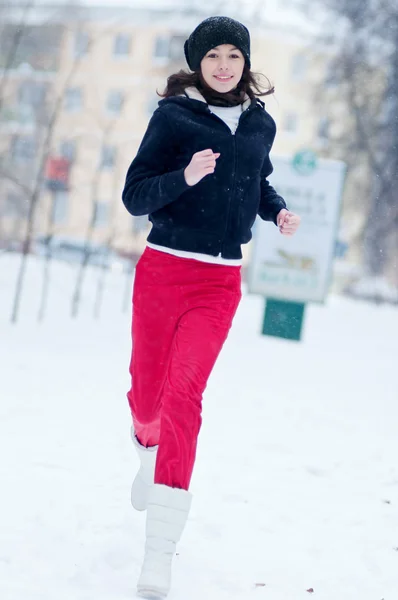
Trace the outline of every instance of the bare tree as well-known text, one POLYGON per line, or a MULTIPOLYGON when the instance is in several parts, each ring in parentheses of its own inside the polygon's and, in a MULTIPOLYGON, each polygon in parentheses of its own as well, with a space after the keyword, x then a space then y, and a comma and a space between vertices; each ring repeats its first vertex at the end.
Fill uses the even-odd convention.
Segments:
MULTIPOLYGON (((98 195, 102 173, 103 162, 106 157, 101 155, 98 160, 97 165, 90 184, 90 195, 91 213, 84 240, 84 244, 82 260, 79 266, 72 298, 71 315, 73 318, 77 317, 79 310, 83 292, 83 287, 85 278, 91 255, 93 251, 92 244, 98 217, 98 195)), ((102 246, 101 251, 102 264, 99 265, 100 269, 97 285, 96 296, 94 310, 94 316, 98 319, 105 286, 106 275, 108 268, 107 258, 112 251, 112 243, 115 235, 114 214, 116 199, 118 200, 116 191, 118 180, 117 175, 117 171, 115 168, 113 181, 114 197, 113 202, 109 204, 113 210, 111 216, 111 221, 106 244, 102 246)), ((101 132, 99 148, 103 149, 107 141, 108 141, 117 122, 116 118, 106 123, 98 118, 98 126, 101 132)), ((113 148, 117 152, 118 148, 116 144, 113 148)))
MULTIPOLYGON (((106 243, 106 248, 110 254, 113 249, 113 245, 117 234, 116 225, 117 206, 120 202, 119 193, 120 193, 119 186, 119 173, 117 168, 115 167, 113 177, 113 187, 112 201, 110 205, 111 212, 110 217, 110 226, 106 243)), ((94 318, 99 319, 104 295, 106 287, 106 280, 109 269, 107 267, 105 260, 105 254, 104 256, 104 260, 98 276, 94 306, 94 318)), ((130 283, 131 281, 131 276, 130 277, 130 283)), ((131 275, 132 268, 130 274, 131 275)))
POLYGON ((86 232, 82 257, 82 260, 79 266, 72 299, 71 310, 71 314, 72 318, 76 318, 78 315, 81 300, 84 281, 87 268, 90 259, 92 239, 97 217, 97 203, 100 175, 101 177, 100 165, 98 165, 91 184, 91 191, 90 195, 91 201, 91 215, 86 232))
MULTIPOLYGON (((391 261, 396 260, 398 247, 398 207, 396 192, 398 185, 398 4, 392 0, 321 0, 322 19, 325 25, 317 42, 322 44, 330 57, 329 70, 318 91, 318 99, 328 108, 330 117, 337 125, 336 134, 331 140, 331 151, 345 160, 349 168, 348 176, 360 177, 358 182, 366 196, 360 198, 361 211, 365 212, 361 234, 363 249, 363 260, 367 273, 371 276, 382 276, 391 261)), ((302 7, 313 13, 314 5, 306 0, 298 0, 302 7)))
POLYGON ((71 69, 65 82, 64 86, 54 104, 42 146, 36 175, 29 202, 29 208, 27 220, 27 228, 24 243, 23 253, 17 280, 11 320, 14 324, 17 320, 21 297, 23 288, 23 284, 26 268, 28 255, 31 245, 33 237, 35 216, 41 192, 45 179, 44 170, 51 152, 54 129, 62 107, 64 92, 68 86, 78 66, 79 61, 76 60, 71 69))
POLYGON ((1 64, 2 74, 0 80, 0 112, 2 111, 4 100, 4 94, 7 87, 10 71, 13 65, 24 34, 24 26, 28 15, 34 4, 34 0, 31 0, 26 2, 23 8, 21 17, 17 26, 11 37, 7 36, 7 32, 6 28, 8 24, 8 18, 12 8, 11 2, 5 2, 0 5, 0 16, 2 25, 0 27, 0 38, 2 41, 2 59, 1 64))
MULTIPOLYGON (((44 170, 52 148, 52 140, 55 126, 62 107, 63 93, 78 66, 78 58, 74 63, 58 95, 54 95, 50 85, 47 94, 33 99, 30 109, 29 125, 31 132, 32 147, 27 155, 22 168, 9 158, 10 153, 6 145, 1 162, 0 177, 3 183, 12 183, 25 198, 26 214, 23 250, 16 284, 11 319, 13 323, 17 321, 27 263, 27 259, 33 237, 35 217, 44 182, 44 170), (5 161, 4 156, 8 157, 5 161)), ((1 95, 0 100, 4 107, 9 99, 8 89, 12 71, 23 65, 20 82, 23 85, 30 82, 37 69, 50 66, 54 70, 57 66, 56 61, 62 27, 57 20, 53 23, 47 21, 45 16, 37 22, 32 21, 33 15, 38 9, 34 0, 28 2, 16 3, 1 6, 6 35, 2 37, 1 53, 4 65, 1 83, 1 95), (48 44, 53 39, 54 45, 48 44), (26 79, 22 76, 26 73, 26 79)), ((9 137, 11 144, 21 141, 22 151, 27 141, 18 139, 18 135, 13 134, 9 137)), ((20 115, 12 115, 12 119, 19 119, 20 115)), ((14 89, 11 97, 16 94, 14 89)))
POLYGON ((50 289, 50 269, 53 256, 52 247, 52 242, 54 235, 54 230, 55 218, 57 207, 57 197, 54 189, 51 196, 51 203, 48 220, 47 233, 45 236, 45 254, 43 264, 43 270, 42 287, 38 315, 38 320, 39 322, 43 321, 45 316, 47 305, 49 289, 50 289))
MULTIPOLYGON (((26 33, 26 22, 35 0, 28 0, 19 7, 20 11, 15 15, 15 6, 9 2, 1 2, 0 7, 0 129, 13 115, 13 105, 16 103, 11 101, 11 94, 9 90, 9 85, 13 71, 18 63, 18 59, 24 54, 22 50, 26 33)), ((6 180, 10 182, 12 192, 8 195, 2 192, 2 204, 0 208, 2 217, 13 215, 13 224, 12 237, 17 238, 21 231, 26 218, 26 205, 25 196, 30 192, 25 174, 17 173, 14 169, 10 170, 9 149, 3 134, 0 152, 0 184, 6 180)), ((1 238, 5 244, 5 230, 3 229, 1 238)))
MULTIPOLYGON (((16 171, 15 166, 2 162, 0 168, 0 180, 11 182, 25 195, 27 207, 26 228, 24 239, 22 256, 16 284, 11 319, 13 323, 17 321, 23 288, 29 251, 33 240, 35 219, 39 202, 45 182, 45 168, 53 150, 53 140, 58 120, 61 114, 65 92, 73 79, 80 65, 81 56, 78 52, 68 72, 54 95, 54 89, 52 95, 45 104, 45 112, 42 104, 34 114, 34 119, 36 143, 35 152, 36 162, 27 177, 16 171)), ((50 14, 46 16, 45 27, 51 38, 54 37, 54 27, 57 31, 56 40, 59 43, 67 27, 66 16, 73 26, 73 15, 77 19, 80 15, 78 4, 73 4, 73 9, 76 13, 71 14, 71 7, 59 7, 50 14)), ((24 41, 24 32, 28 37, 32 31, 30 10, 34 9, 34 1, 32 0, 25 7, 17 26, 19 44, 13 43, 9 47, 20 48, 24 41)), ((50 266, 50 255, 48 254, 43 273, 44 277, 39 318, 43 318, 49 286, 50 266)), ((91 38, 88 42, 87 53, 98 40, 108 33, 103 29, 96 39, 91 38)), ((55 50, 47 46, 41 54, 52 58, 55 50)), ((16 15, 12 12, 8 16, 9 20, 13 25, 16 15)), ((32 44, 28 45, 28 56, 32 55, 32 44)), ((53 222, 50 216, 49 230, 53 230, 53 222)), ((43 23, 34 27, 43 27, 43 23)), ((7 63, 12 64, 11 57, 7 63)), ((14 64, 16 55, 14 51, 14 64)))

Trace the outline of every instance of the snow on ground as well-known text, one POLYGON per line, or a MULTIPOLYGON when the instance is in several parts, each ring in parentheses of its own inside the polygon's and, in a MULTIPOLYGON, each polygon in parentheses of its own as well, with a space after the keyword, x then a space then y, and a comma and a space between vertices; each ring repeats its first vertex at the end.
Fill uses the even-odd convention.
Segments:
MULTIPOLYGON (((322 600, 397 600, 398 596, 398 312, 396 308, 374 306, 331 296, 326 306, 308 306, 303 342, 296 343, 259 336, 264 301, 258 297, 244 296, 229 339, 213 373, 204 399, 204 419, 192 489, 194 501, 191 517, 174 563, 174 582, 170 600, 298 600, 312 597, 322 600)), ((18 258, 0 255, 0 600, 126 600, 134 598, 144 544, 144 515, 134 512, 129 504, 130 484, 138 463, 129 438, 130 419, 125 394, 128 386, 129 312, 123 314, 124 277, 110 275, 100 321, 91 316, 97 272, 89 273, 80 317, 72 321, 68 315, 74 270, 64 265, 54 265, 48 318, 40 325, 35 322, 41 281, 40 263, 30 262, 20 322, 12 327, 8 322, 18 258)))

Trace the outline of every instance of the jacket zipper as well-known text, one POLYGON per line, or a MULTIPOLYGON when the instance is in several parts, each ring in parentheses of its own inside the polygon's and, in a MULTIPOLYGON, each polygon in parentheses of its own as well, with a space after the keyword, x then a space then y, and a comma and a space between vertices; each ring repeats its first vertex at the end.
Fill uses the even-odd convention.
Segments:
POLYGON ((234 166, 233 167, 233 181, 231 193, 231 200, 229 204, 227 216, 227 221, 222 242, 221 251, 221 256, 225 247, 225 243, 226 235, 228 231, 230 224, 231 208, 232 200, 234 196, 235 192, 236 176, 236 165, 237 161, 236 144, 236 134, 241 123, 242 118, 248 114, 248 113, 253 108, 251 104, 245 111, 243 111, 239 118, 238 125, 236 129, 235 133, 233 133, 226 123, 219 117, 213 113, 208 109, 210 114, 217 119, 223 123, 228 129, 233 139, 234 166))
POLYGON ((225 248, 225 243, 227 234, 230 224, 231 211, 232 207, 231 207, 235 192, 236 176, 236 165, 237 161, 236 150, 236 138, 234 133, 233 136, 233 146, 234 158, 233 177, 233 181, 230 199, 228 206, 227 220, 223 238, 221 250, 222 255, 225 248))

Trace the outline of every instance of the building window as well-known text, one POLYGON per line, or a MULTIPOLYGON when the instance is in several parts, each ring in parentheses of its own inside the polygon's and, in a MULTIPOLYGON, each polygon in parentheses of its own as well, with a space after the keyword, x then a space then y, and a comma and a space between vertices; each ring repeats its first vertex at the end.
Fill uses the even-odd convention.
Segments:
POLYGON ((27 106, 36 108, 42 106, 45 100, 46 92, 46 88, 45 84, 40 83, 31 81, 25 81, 20 84, 18 91, 18 102, 20 106, 27 106))
POLYGON ((156 39, 155 43, 154 54, 153 53, 154 59, 160 60, 165 59, 166 61, 169 57, 169 38, 164 36, 158 36, 156 39))
POLYGON ((5 198, 4 204, 2 208, 2 216, 9 217, 15 217, 19 215, 18 206, 19 202, 19 198, 16 194, 8 192, 5 198))
POLYGON ((113 146, 108 145, 104 145, 102 148, 100 165, 101 169, 109 169, 113 168, 115 163, 116 157, 116 148, 113 146))
POLYGON ((322 140, 324 141, 329 139, 330 129, 330 122, 328 118, 327 117, 323 117, 319 120, 317 128, 317 133, 318 139, 322 140))
POLYGON ((54 224, 62 224, 66 222, 68 215, 68 203, 69 201, 68 192, 63 190, 55 190, 53 196, 52 219, 54 224))
POLYGON ((89 46, 90 41, 88 33, 81 31, 75 33, 74 48, 75 58, 81 58, 88 54, 89 46))
POLYGON ((295 55, 292 60, 291 71, 291 76, 293 80, 297 82, 301 81, 305 78, 307 71, 308 63, 307 58, 304 54, 300 53, 295 55))
POLYGON ((113 55, 116 57, 124 57, 130 55, 131 47, 131 35, 123 33, 120 33, 115 36, 114 40, 113 55))
POLYGON ((176 61, 182 61, 184 58, 184 43, 187 37, 182 35, 166 36, 163 35, 156 38, 153 56, 155 62, 167 62, 171 60, 176 61))
POLYGON ((108 112, 112 115, 119 115, 122 109, 124 102, 124 93, 120 90, 111 90, 108 94, 106 106, 108 112))
POLYGON ((26 217, 28 212, 27 207, 27 201, 17 194, 12 192, 8 192, 5 198, 4 207, 2 211, 2 216, 11 218, 26 217))
POLYGON ((298 117, 296 113, 292 112, 286 114, 283 120, 283 123, 282 128, 285 132, 292 133, 296 133, 298 129, 298 117))
POLYGON ((99 228, 103 227, 107 225, 109 220, 109 204, 105 202, 101 202, 97 201, 94 207, 94 215, 93 224, 95 228, 99 228))
POLYGON ((60 155, 64 158, 65 158, 71 162, 73 162, 76 158, 77 149, 77 145, 75 140, 63 140, 60 144, 60 155))
POLYGON ((33 160, 34 156, 35 158, 36 146, 35 141, 33 137, 23 136, 15 136, 11 141, 10 153, 13 161, 17 163, 25 163, 33 160))
POLYGON ((184 43, 188 36, 174 35, 170 37, 169 44, 169 56, 171 60, 175 60, 177 61, 184 60, 184 43))
POLYGON ((81 110, 83 105, 83 93, 81 88, 76 87, 74 88, 70 88, 66 89, 64 103, 65 101, 65 110, 68 112, 75 112, 81 110))

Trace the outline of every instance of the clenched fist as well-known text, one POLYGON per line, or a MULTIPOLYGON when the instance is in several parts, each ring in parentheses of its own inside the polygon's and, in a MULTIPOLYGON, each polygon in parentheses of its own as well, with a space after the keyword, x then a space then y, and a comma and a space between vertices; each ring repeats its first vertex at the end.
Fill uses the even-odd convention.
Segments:
POLYGON ((186 183, 190 186, 194 186, 208 174, 214 173, 216 165, 216 161, 219 157, 221 153, 214 153, 211 149, 208 149, 195 153, 192 157, 191 161, 184 172, 186 183))
POLYGON ((282 235, 289 236, 294 235, 298 228, 301 220, 299 216, 283 208, 277 215, 277 224, 280 231, 282 235))

